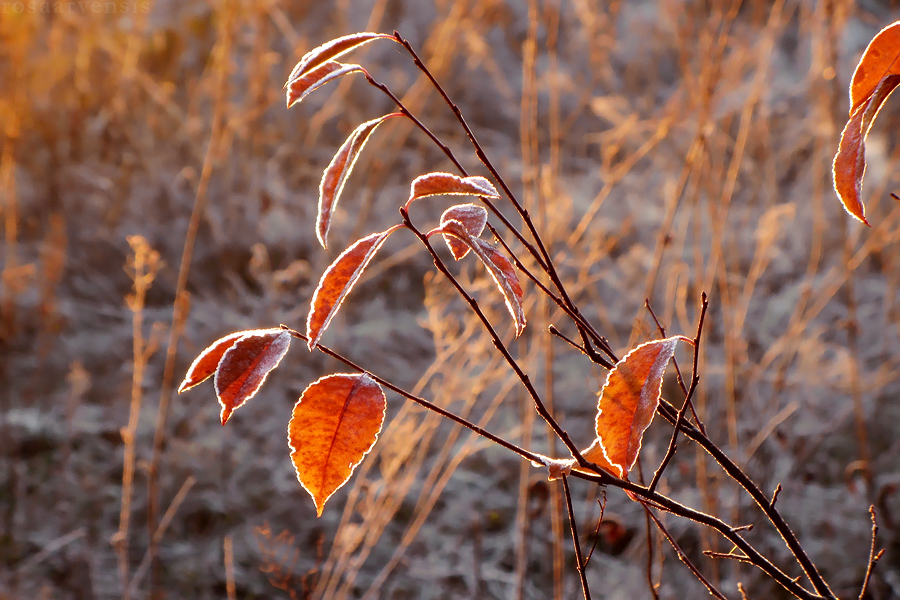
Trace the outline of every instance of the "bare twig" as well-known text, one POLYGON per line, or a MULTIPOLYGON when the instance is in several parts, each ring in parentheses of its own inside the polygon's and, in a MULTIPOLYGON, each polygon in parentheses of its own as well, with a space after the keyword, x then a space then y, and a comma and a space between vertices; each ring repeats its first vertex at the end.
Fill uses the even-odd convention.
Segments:
POLYGON ((584 569, 584 564, 582 556, 582 552, 578 535, 576 519, 573 508, 567 475, 563 475, 562 478, 567 509, 573 540, 576 562, 576 567, 580 576, 583 594, 585 600, 591 600, 590 592, 584 569))
POLYGON ((693 405, 691 401, 699 381, 698 368, 700 344, 703 325, 709 302, 707 296, 704 291, 701 295, 701 311, 697 328, 697 333, 694 339, 694 349, 691 382, 690 387, 685 396, 684 402, 675 420, 673 432, 667 451, 649 486, 650 492, 654 491, 666 467, 675 453, 678 433, 684 420, 685 413, 688 407, 693 405))
POLYGON ((872 527, 870 553, 865 576, 859 596, 859 600, 863 600, 865 596, 873 570, 876 564, 880 559, 884 553, 884 548, 876 552, 876 541, 878 529, 874 506, 870 506, 869 511, 872 523, 872 527))
POLYGON ((597 500, 601 510, 594 536, 594 540, 587 556, 585 557, 583 566, 586 568, 597 545, 599 538, 600 528, 603 522, 606 502, 606 493, 605 489, 601 489, 602 501, 599 499, 597 500))
POLYGON ((645 506, 645 510, 653 520, 659 529, 670 543, 675 550, 679 558, 688 568, 699 581, 706 587, 710 594, 721 600, 727 600, 727 598, 712 585, 702 574, 686 555, 662 523, 652 512, 649 508, 645 506))

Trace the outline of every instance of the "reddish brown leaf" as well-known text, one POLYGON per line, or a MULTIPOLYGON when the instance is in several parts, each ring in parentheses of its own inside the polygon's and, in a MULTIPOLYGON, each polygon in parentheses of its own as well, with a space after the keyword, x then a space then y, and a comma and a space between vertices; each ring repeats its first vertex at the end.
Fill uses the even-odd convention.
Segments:
POLYGON ((234 411, 257 393, 267 376, 280 362, 289 349, 291 337, 287 331, 280 329, 270 329, 246 332, 223 355, 215 374, 215 388, 221 407, 221 421, 224 426, 234 411))
POLYGON ((316 506, 317 516, 321 516, 325 503, 349 478, 375 443, 383 425, 386 405, 385 396, 380 386, 365 374, 336 374, 321 378, 306 388, 294 408, 288 431, 288 440, 292 451, 291 456, 299 482, 312 497, 316 506))
POLYGON ((317 67, 302 74, 298 77, 288 82, 286 96, 287 108, 291 108, 295 104, 299 102, 314 90, 331 81, 349 73, 363 71, 361 66, 354 64, 345 64, 333 61, 328 61, 317 67))
POLYGON ((900 20, 882 29, 871 41, 860 59, 853 76, 850 91, 850 116, 873 95, 880 84, 888 75, 900 75, 900 20))
POLYGON ((412 182, 410 197, 407 204, 419 198, 435 195, 472 195, 493 198, 499 198, 497 191, 488 180, 481 176, 461 177, 449 173, 433 172, 418 177, 412 182))
POLYGON ((337 152, 324 172, 320 185, 316 232, 321 245, 327 249, 327 236, 330 226, 332 214, 342 192, 345 183, 369 137, 377 126, 389 118, 402 115, 400 113, 392 113, 364 123, 353 131, 337 152))
POLYGON ((454 220, 448 220, 436 231, 456 237, 468 246, 484 263, 499 289, 503 293, 507 308, 513 317, 516 325, 516 338, 520 335, 524 329, 526 321, 522 305, 523 292, 514 268, 510 260, 492 245, 477 237, 472 236, 461 222, 454 220))
POLYGON ((311 351, 318 342, 331 320, 337 312, 341 304, 379 248, 390 235, 403 225, 397 225, 386 231, 372 234, 359 240, 339 255, 323 274, 313 297, 307 323, 308 346, 311 351))
POLYGON ((380 38, 394 39, 391 35, 366 32, 344 36, 330 41, 311 50, 304 55, 291 72, 285 87, 289 86, 293 81, 323 64, 327 62, 332 61, 346 53, 370 41, 380 38))
POLYGON ((678 340, 693 342, 681 335, 642 344, 626 355, 610 372, 600 394, 596 424, 597 440, 582 454, 585 458, 621 478, 625 478, 634 465, 641 447, 643 433, 651 423, 659 402, 663 377, 667 364, 673 355, 678 340))
POLYGON ((833 176, 835 189, 846 210, 853 216, 868 226, 869 224, 865 216, 865 208, 861 198, 861 189, 866 168, 865 155, 865 141, 874 120, 887 98, 900 82, 900 75, 889 75, 880 82, 865 101, 860 104, 850 118, 842 133, 838 151, 833 161, 833 176))
MULTIPOLYGON (((476 237, 480 236, 487 222, 487 212, 485 208, 471 204, 463 204, 450 207, 441 215, 441 225, 451 220, 459 221, 471 236, 476 237)), ((455 260, 460 260, 470 251, 468 245, 454 236, 444 234, 443 236, 455 260)))
POLYGON ((216 341, 204 350, 200 354, 191 365, 178 389, 179 394, 201 383, 214 374, 223 355, 238 339, 254 331, 242 331, 230 334, 216 341))

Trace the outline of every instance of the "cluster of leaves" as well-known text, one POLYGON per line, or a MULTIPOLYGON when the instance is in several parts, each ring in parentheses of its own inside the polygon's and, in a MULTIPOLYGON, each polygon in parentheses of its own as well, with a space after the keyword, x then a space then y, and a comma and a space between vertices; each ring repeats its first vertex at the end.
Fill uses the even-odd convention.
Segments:
POLYGON ((870 42, 856 68, 851 82, 849 119, 842 133, 838 150, 833 163, 834 187, 846 210, 853 216, 869 226, 861 196, 861 189, 866 168, 865 153, 865 141, 875 119, 888 97, 900 83, 900 20, 882 29, 870 42))
MULTIPOLYGON (((328 375, 309 385, 296 403, 288 428, 288 440, 298 479, 313 499, 320 516, 326 502, 348 479, 374 445, 385 419, 385 395, 380 385, 366 373, 328 375)), ((287 353, 293 334, 305 339, 310 350, 317 348, 322 335, 380 247, 397 230, 410 227, 408 221, 361 238, 344 250, 323 273, 311 301, 305 337, 285 327, 233 333, 214 342, 193 362, 178 392, 185 392, 213 375, 223 426, 235 410, 257 393, 267 376, 287 353)), ((630 353, 612 369, 600 394, 596 423, 597 439, 583 454, 586 459, 619 478, 626 478, 638 457, 643 434, 658 409, 663 373, 676 348, 677 337, 646 343, 630 353)), ((481 237, 488 222, 488 210, 475 204, 456 204, 444 210, 438 226, 424 234, 426 239, 440 233, 456 261, 472 253, 483 263, 501 293, 514 322, 516 337, 524 331, 523 289, 512 261, 499 249, 481 237)), ((360 65, 339 63, 334 59, 374 39, 394 37, 375 33, 360 33, 336 39, 307 53, 294 68, 285 86, 288 107, 296 104, 321 85, 353 72, 366 73, 360 65)), ((316 233, 321 245, 326 248, 331 218, 349 176, 369 137, 383 121, 404 113, 393 113, 362 123, 346 139, 325 170, 320 183, 316 233)), ((413 179, 404 214, 413 201, 432 196, 462 195, 490 199, 501 198, 493 184, 481 175, 464 177, 434 171, 413 179)), ((576 462, 572 458, 562 466, 567 472, 576 462)))
MULTIPOLYGON (((351 132, 325 170, 320 184, 316 234, 322 248, 326 247, 332 216, 355 164, 366 143, 381 123, 394 117, 408 118, 437 143, 462 174, 429 172, 412 180, 409 197, 400 210, 402 222, 361 238, 344 250, 322 274, 310 304, 305 335, 286 326, 233 333, 214 342, 193 362, 178 392, 183 392, 213 376, 223 426, 235 410, 251 399, 288 351, 293 337, 305 341, 309 351, 317 349, 344 362, 357 372, 328 375, 308 385, 294 406, 288 429, 288 441, 298 480, 312 497, 319 517, 328 499, 345 484, 376 442, 384 423, 386 404, 384 386, 476 431, 483 436, 548 469, 551 479, 562 478, 572 525, 577 562, 585 597, 589 598, 566 479, 571 474, 598 483, 619 486, 642 505, 689 569, 715 597, 725 598, 687 558, 650 509, 666 510, 713 528, 734 544, 735 553, 711 555, 753 563, 798 598, 836 598, 771 500, 741 470, 708 436, 690 401, 700 378, 697 373, 698 352, 707 301, 704 293, 696 338, 674 336, 643 343, 618 361, 606 341, 588 323, 567 294, 532 221, 486 157, 459 112, 407 42, 397 34, 357 33, 328 42, 304 55, 285 83, 287 106, 291 107, 317 88, 346 74, 359 73, 393 100, 400 110, 366 122, 351 132), (570 451, 569 458, 555 459, 523 449, 390 384, 319 343, 323 334, 370 262, 389 237, 402 228, 414 233, 431 255, 437 268, 447 276, 481 319, 495 345, 532 396, 538 411, 570 451), (569 316, 583 338, 583 347, 565 337, 596 363, 610 369, 599 395, 593 443, 581 452, 549 412, 477 304, 449 272, 429 240, 439 234, 444 239, 454 260, 476 255, 494 281, 513 320, 516 338, 526 327, 520 274, 524 274, 569 316), (779 533, 816 591, 809 591, 749 544, 735 527, 656 492, 658 482, 675 451, 678 432, 697 442, 753 499, 779 533), (452 154, 385 86, 375 81, 361 65, 340 63, 335 59, 375 39, 389 39, 404 46, 456 114, 483 164, 523 219, 535 243, 531 245, 492 203, 501 198, 493 183, 485 177, 468 175, 452 154), (649 486, 637 485, 627 479, 640 454, 643 435, 658 412, 674 426, 669 447, 649 486), (680 340, 695 347, 690 386, 679 378, 685 401, 680 410, 660 398, 662 380, 680 340), (484 204, 455 204, 444 211, 437 226, 424 233, 409 218, 409 207, 414 201, 435 196, 471 196, 484 204), (558 291, 557 296, 526 268, 487 220, 492 213, 526 248, 558 291), (500 240, 502 250, 481 237, 487 227, 500 240), (693 423, 685 414, 690 407, 693 423)), ((850 91, 851 111, 833 164, 834 186, 847 211, 868 225, 860 195, 865 166, 865 139, 879 110, 900 81, 900 21, 882 30, 872 41, 856 69, 850 91)), ((874 516, 873 541, 863 593, 876 560, 874 516)))

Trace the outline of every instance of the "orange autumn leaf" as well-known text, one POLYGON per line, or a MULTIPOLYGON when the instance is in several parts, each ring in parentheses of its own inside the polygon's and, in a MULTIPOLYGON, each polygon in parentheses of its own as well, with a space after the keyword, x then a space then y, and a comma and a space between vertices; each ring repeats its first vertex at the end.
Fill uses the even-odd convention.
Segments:
MULTIPOLYGON (((481 235, 487 222, 487 212, 485 208, 471 204, 463 204, 450 207, 441 215, 441 225, 451 220, 459 221, 471 236, 477 237, 481 235)), ((469 246, 452 235, 444 234, 443 236, 455 260, 461 260, 469 251, 469 246)))
POLYGON ((438 172, 432 172, 418 177, 413 180, 407 206, 413 201, 420 198, 436 195, 471 195, 492 198, 499 198, 497 191, 491 183, 484 177, 476 176, 462 177, 448 173, 438 172))
POLYGON ((321 378, 307 387, 294 408, 288 431, 288 439, 291 450, 291 457, 299 481, 312 497, 316 506, 317 516, 321 516, 325 503, 349 478, 375 443, 384 421, 386 405, 384 393, 379 385, 365 374, 335 374, 321 378))
POLYGON ((393 113, 365 122, 356 128, 338 150, 325 170, 320 184, 316 231, 318 239, 323 248, 327 248, 327 235, 330 227, 332 215, 343 190, 345 183, 368 139, 378 125, 392 117, 401 115, 401 113, 393 113))
POLYGON ((303 73, 286 84, 286 103, 288 108, 301 101, 310 93, 324 84, 350 73, 363 71, 362 67, 356 64, 345 64, 334 61, 328 61, 311 70, 303 73))
POLYGON ((288 332, 279 328, 246 332, 225 351, 215 373, 215 385, 217 396, 221 405, 221 423, 225 424, 233 412, 256 394, 271 371, 276 368, 289 349, 291 337, 288 332))
POLYGON ((859 105, 851 116, 842 133, 838 150, 833 163, 833 176, 835 189, 845 209, 853 216, 865 224, 869 225, 865 215, 865 208, 861 198, 861 189, 866 168, 865 155, 865 141, 874 120, 887 98, 900 82, 900 75, 889 75, 882 80, 866 100, 859 105))
POLYGON ((620 360, 610 372, 600 394, 596 424, 597 440, 582 453, 585 458, 621 478, 626 478, 637 459, 641 446, 643 433, 651 423, 659 403, 663 377, 667 365, 674 353, 678 340, 694 343, 690 339, 682 336, 648 342, 637 347, 620 360))
POLYGON ((248 331, 233 333, 221 338, 202 351, 191 365, 178 389, 179 394, 190 389, 206 380, 214 374, 225 352, 241 337, 254 332, 248 331))
POLYGON ((882 29, 871 41, 864 52, 854 72, 850 89, 850 116, 873 95, 878 86, 887 76, 900 74, 900 20, 882 29))
POLYGON ((402 225, 397 225, 383 232, 374 233, 359 240, 339 255, 323 274, 315 291, 307 320, 308 347, 311 351, 316 345, 330 322, 374 255, 387 238, 402 225))
POLYGON ((306 53, 295 66, 288 78, 286 88, 293 82, 320 66, 339 57, 364 44, 379 38, 394 39, 392 35, 367 32, 362 32, 348 35, 332 40, 313 49, 306 53))
POLYGON ((479 257, 488 270, 495 283, 502 293, 507 307, 515 322, 517 338, 524 331, 526 320, 523 307, 523 291, 514 267, 510 260, 494 246, 478 237, 473 236, 464 224, 456 220, 451 219, 443 222, 434 232, 452 236, 461 241, 479 257))

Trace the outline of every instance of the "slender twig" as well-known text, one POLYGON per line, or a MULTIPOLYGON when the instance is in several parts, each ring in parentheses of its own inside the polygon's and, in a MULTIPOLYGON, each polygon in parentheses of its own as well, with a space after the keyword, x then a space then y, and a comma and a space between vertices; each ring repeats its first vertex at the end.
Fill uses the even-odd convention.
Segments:
MULTIPOLYGON (((335 351, 321 344, 317 343, 314 347, 323 353, 343 363, 354 370, 365 374, 378 383, 394 392, 467 428, 493 442, 533 462, 543 464, 544 457, 524 449, 493 434, 469 421, 434 404, 423 398, 414 395, 391 383, 359 365, 335 351)), ((281 323, 280 328, 297 338, 307 342, 309 338, 305 335, 281 323)))
POLYGON ((582 467, 592 470, 599 470, 584 458, 575 444, 547 410, 540 395, 534 387, 528 374, 524 372, 512 355, 476 301, 462 286, 448 269, 431 244, 426 234, 422 232, 412 223, 406 210, 401 207, 400 212, 404 223, 420 240, 425 246, 431 255, 436 268, 447 278, 469 305, 471 309, 479 319, 492 339, 493 344, 511 367, 530 395, 539 414, 549 425, 582 467))
POLYGON ((556 336, 560 338, 584 354, 588 354, 585 348, 562 333, 552 324, 548 328, 549 333, 556 336))
MULTIPOLYGON (((410 43, 395 30, 393 34, 396 41, 402 45, 412 57, 415 65, 423 72, 447 104, 464 130, 475 150, 476 155, 492 175, 522 218, 531 236, 535 242, 534 246, 520 239, 530 250, 536 248, 542 261, 544 268, 566 305, 577 312, 577 308, 571 300, 561 280, 550 255, 530 216, 529 212, 518 200, 508 185, 488 157, 464 118, 459 108, 449 97, 447 93, 420 58, 410 43)), ((602 341, 597 345, 617 363, 615 355, 604 338, 595 333, 602 341)), ((584 331, 583 335, 587 336, 588 332, 584 331)))
POLYGON ((674 426, 672 436, 666 453, 649 486, 650 491, 654 491, 666 467, 674 455, 676 448, 677 438, 681 425, 684 421, 685 413, 688 407, 692 405, 692 398, 699 380, 698 372, 699 354, 702 331, 704 321, 709 302, 707 296, 704 291, 701 295, 701 312, 698 320, 697 333, 694 339, 694 346, 692 372, 690 388, 686 394, 684 402, 678 413, 674 426))
POLYGON ((650 509, 645 506, 645 511, 653 520, 659 529, 670 543, 675 550, 679 558, 688 568, 697 579, 706 587, 710 594, 721 600, 726 600, 728 599, 709 582, 687 556, 659 519, 654 515, 650 509))
POLYGON ((574 321, 586 345, 581 346, 567 339, 573 345, 578 348, 594 362, 608 369, 612 369, 614 364, 604 357, 596 352, 585 337, 592 329, 590 325, 578 311, 574 311, 564 303, 562 299, 553 294, 535 275, 522 264, 518 257, 490 223, 487 223, 487 227, 498 241, 512 258, 518 269, 530 279, 574 321))
POLYGON ((704 550, 703 554, 711 558, 730 559, 751 564, 753 564, 749 557, 737 554, 729 553, 713 552, 715 551, 704 550))
POLYGON ((858 599, 863 600, 867 590, 872 573, 876 564, 884 553, 884 548, 876 552, 876 540, 878 529, 874 506, 870 506, 869 511, 872 523, 872 527, 870 553, 864 580, 862 586, 858 599))
MULTIPOLYGON (((650 303, 648 298, 645 298, 645 306, 653 319, 662 337, 664 338, 668 337, 666 328, 657 317, 650 303)), ((677 381, 686 397, 688 394, 688 390, 683 378, 677 359, 673 357, 673 365, 676 371, 677 381)), ((694 420, 700 430, 705 434, 706 432, 705 427, 696 412, 692 401, 689 405, 694 420)))
POLYGON ((594 539, 591 548, 587 556, 585 557, 583 567, 586 568, 597 545, 600 534, 600 528, 603 522, 606 502, 606 494, 605 489, 600 489, 603 497, 602 501, 599 499, 597 500, 601 510, 596 529, 595 528, 594 539))
POLYGON ((582 555, 582 551, 579 540, 576 519, 573 508, 567 475, 563 475, 562 479, 567 509, 573 541, 576 561, 576 567, 580 576, 583 594, 585 600, 591 600, 591 596, 584 568, 585 564, 582 555))
POLYGON ((774 490, 772 498, 770 502, 770 505, 774 508, 776 502, 780 493, 783 489, 781 483, 778 483, 776 486, 775 490, 774 490))

